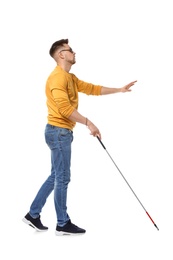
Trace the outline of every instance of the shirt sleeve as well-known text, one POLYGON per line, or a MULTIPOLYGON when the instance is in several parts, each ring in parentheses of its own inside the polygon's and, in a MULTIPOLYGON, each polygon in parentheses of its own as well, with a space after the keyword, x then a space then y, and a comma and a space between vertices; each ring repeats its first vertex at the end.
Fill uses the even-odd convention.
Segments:
POLYGON ((68 96, 67 87, 68 82, 67 81, 66 77, 63 75, 62 75, 59 77, 58 77, 55 75, 51 80, 50 84, 50 88, 53 98, 56 103, 59 113, 63 116, 67 118, 69 117, 74 110, 75 109, 71 104, 68 96))
POLYGON ((102 86, 100 85, 95 85, 91 83, 88 83, 79 79, 73 74, 73 79, 76 83, 79 93, 80 92, 84 93, 88 95, 101 95, 101 90, 102 86))

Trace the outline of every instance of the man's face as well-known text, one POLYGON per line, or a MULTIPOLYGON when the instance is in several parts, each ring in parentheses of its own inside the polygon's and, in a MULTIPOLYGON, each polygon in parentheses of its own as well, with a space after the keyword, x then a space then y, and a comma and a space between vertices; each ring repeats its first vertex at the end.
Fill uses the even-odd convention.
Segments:
POLYGON ((76 62, 75 58, 75 54, 76 54, 68 44, 64 44, 64 46, 60 51, 60 53, 62 53, 65 60, 67 62, 71 64, 75 64, 76 62))

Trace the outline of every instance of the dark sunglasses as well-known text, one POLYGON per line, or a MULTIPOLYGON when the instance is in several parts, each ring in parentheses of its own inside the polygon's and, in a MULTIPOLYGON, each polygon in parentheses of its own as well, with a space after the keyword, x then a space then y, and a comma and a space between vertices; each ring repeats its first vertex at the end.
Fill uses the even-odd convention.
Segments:
POLYGON ((73 48, 68 48, 70 49, 65 49, 60 51, 60 52, 65 51, 69 51, 69 52, 73 53, 75 52, 71 49, 73 48))

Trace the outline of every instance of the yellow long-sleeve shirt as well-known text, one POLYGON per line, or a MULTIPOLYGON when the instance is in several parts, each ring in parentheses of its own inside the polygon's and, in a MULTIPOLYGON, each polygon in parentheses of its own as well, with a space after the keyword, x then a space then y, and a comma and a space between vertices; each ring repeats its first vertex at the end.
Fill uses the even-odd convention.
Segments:
POLYGON ((101 95, 101 85, 94 85, 90 83, 87 83, 78 79, 74 74, 64 71, 60 66, 56 66, 55 68, 49 76, 46 83, 46 91, 48 114, 47 119, 48 117, 48 124, 72 130, 76 123, 67 118, 73 113, 74 109, 78 109, 78 92, 82 92, 88 95, 101 95))

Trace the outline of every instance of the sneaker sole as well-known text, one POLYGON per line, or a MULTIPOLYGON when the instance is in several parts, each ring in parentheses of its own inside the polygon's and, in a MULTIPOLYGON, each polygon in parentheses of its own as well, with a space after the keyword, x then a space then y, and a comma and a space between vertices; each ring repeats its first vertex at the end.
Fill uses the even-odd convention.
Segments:
POLYGON ((63 235, 68 236, 73 236, 84 235, 85 233, 86 232, 82 233, 72 233, 61 231, 55 231, 55 235, 60 236, 65 236, 63 235))
POLYGON ((43 229, 38 229, 37 227, 32 224, 32 222, 31 222, 25 218, 23 218, 22 221, 26 224, 30 226, 36 230, 36 231, 40 232, 44 232, 48 230, 49 229, 41 230, 43 229))

